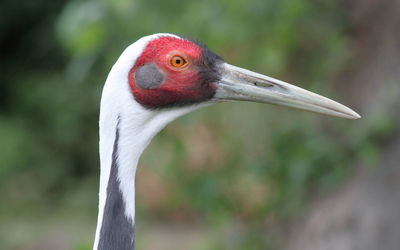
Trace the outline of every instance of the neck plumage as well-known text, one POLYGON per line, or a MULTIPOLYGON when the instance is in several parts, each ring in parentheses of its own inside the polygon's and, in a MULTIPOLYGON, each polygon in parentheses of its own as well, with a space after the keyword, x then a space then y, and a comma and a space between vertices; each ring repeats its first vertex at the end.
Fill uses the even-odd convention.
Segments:
MULTIPOLYGON (((135 102, 130 108, 123 108, 120 113, 116 112, 114 118, 112 114, 112 108, 108 115, 101 110, 100 121, 100 152, 101 166, 99 200, 99 211, 96 232, 96 237, 93 249, 98 250, 112 249, 125 250, 130 250, 134 249, 135 221, 135 174, 140 156, 151 140, 166 124, 178 117, 194 109, 194 107, 182 108, 174 110, 162 111, 149 111, 144 109, 135 102)), ((125 105, 130 106, 128 101, 125 105)))
MULTIPOLYGON (((100 197, 105 197, 105 202, 102 212, 99 215, 97 230, 99 234, 96 240, 97 245, 97 249, 134 249, 134 209, 130 211, 126 209, 134 205, 128 203, 134 203, 135 188, 134 183, 134 177, 128 182, 120 178, 120 173, 121 171, 119 157, 119 146, 120 134, 118 121, 116 129, 111 162, 111 167, 108 176, 107 187, 105 193, 100 193, 100 197), (126 193, 131 195, 133 198, 126 198, 126 193)), ((100 183, 100 186, 105 186, 105 183, 100 183)), ((135 166, 132 172, 135 173, 136 164, 135 166)), ((104 192, 104 188, 99 189, 104 192)), ((104 180, 106 178, 100 178, 104 180)), ((100 204, 104 202, 103 200, 100 204)))
POLYGON ((112 138, 105 138, 103 143, 102 136, 109 135, 108 131, 105 135, 100 135, 101 161, 100 187, 99 196, 99 210, 94 249, 104 250, 107 249, 114 249, 129 250, 134 249, 135 187, 135 175, 138 161, 143 149, 149 144, 141 136, 131 132, 129 127, 124 126, 123 118, 119 116, 114 128, 110 129, 114 133, 112 138), (105 142, 112 142, 110 146, 104 145, 105 142))
POLYGON ((98 250, 112 249, 125 250, 130 250, 134 249, 135 221, 135 175, 137 166, 140 156, 151 140, 163 127, 176 118, 201 106, 180 108, 159 111, 146 109, 141 106, 135 101, 126 84, 126 89, 123 85, 119 90, 119 94, 115 93, 115 87, 111 88, 108 79, 103 92, 101 105, 100 120, 100 159, 101 163, 99 197, 99 211, 96 232, 96 237, 93 249, 98 250))

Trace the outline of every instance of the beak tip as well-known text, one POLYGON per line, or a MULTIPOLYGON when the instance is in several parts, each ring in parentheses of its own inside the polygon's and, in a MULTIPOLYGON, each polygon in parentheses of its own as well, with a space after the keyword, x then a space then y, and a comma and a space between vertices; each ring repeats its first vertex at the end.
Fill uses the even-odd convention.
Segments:
POLYGON ((362 118, 361 115, 360 115, 354 111, 352 109, 351 111, 348 115, 348 118, 354 120, 356 120, 362 118))

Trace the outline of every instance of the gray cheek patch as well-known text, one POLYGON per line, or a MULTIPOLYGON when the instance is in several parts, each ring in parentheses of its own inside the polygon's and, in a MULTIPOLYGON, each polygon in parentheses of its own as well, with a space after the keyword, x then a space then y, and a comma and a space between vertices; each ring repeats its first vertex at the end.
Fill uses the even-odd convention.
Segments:
POLYGON ((152 89, 157 88, 162 84, 164 77, 163 75, 157 68, 154 64, 147 64, 137 69, 134 74, 135 82, 140 88, 145 89, 152 89))

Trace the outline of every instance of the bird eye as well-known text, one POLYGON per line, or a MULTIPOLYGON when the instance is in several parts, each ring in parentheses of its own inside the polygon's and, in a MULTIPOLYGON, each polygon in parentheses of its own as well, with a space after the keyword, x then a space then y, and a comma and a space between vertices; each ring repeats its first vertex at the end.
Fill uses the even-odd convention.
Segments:
POLYGON ((176 55, 172 57, 171 56, 170 62, 171 66, 175 67, 176 68, 181 68, 187 65, 187 61, 182 56, 176 55))

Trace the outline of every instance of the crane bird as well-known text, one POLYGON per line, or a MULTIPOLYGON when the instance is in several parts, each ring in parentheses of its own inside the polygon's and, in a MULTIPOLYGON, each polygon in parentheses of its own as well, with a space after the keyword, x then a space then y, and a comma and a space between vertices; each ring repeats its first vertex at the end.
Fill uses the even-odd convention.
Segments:
POLYGON ((126 48, 112 68, 108 76, 102 93, 99 125, 100 143, 99 141, 101 168, 100 175, 98 216, 95 240, 93 250, 133 250, 135 241, 135 174, 140 156, 153 137, 170 122, 187 113, 208 105, 228 100, 235 100, 277 104, 339 117, 353 119, 361 118, 357 113, 343 105, 324 97, 279 80, 228 64, 220 57, 209 50, 205 45, 171 34, 153 34, 140 39, 126 48))

